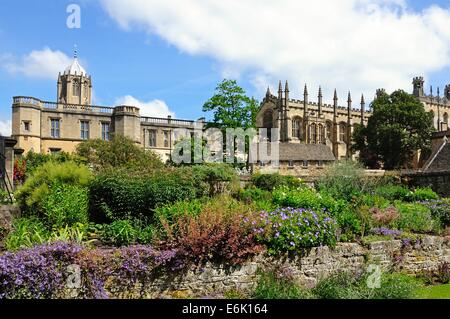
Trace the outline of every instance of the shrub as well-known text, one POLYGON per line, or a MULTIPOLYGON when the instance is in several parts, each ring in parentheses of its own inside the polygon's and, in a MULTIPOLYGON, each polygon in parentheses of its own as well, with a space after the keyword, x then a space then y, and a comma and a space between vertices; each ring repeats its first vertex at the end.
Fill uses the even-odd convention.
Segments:
POLYGON ((153 217, 153 209, 160 206, 173 203, 179 201, 188 200, 203 196, 205 192, 200 185, 196 184, 194 179, 189 176, 181 176, 162 172, 156 176, 146 176, 140 177, 130 176, 123 172, 111 172, 99 174, 90 185, 90 211, 93 219, 97 222, 119 220, 133 218, 149 220, 153 217))
POLYGON ((138 172, 144 172, 153 170, 156 168, 162 168, 163 164, 159 158, 154 152, 145 150, 137 145, 132 139, 119 134, 113 134, 109 142, 99 139, 90 139, 79 144, 76 151, 78 156, 84 159, 90 167, 97 171, 107 170, 113 168, 122 168, 126 170, 138 172))
POLYGON ((391 205, 389 200, 385 198, 378 195, 367 194, 363 194, 359 199, 357 204, 360 206, 366 206, 374 208, 384 209, 390 206, 391 205))
POLYGON ((87 187, 82 187, 75 185, 71 185, 53 184, 50 188, 49 193, 42 204, 46 222, 49 227, 54 227, 58 228, 67 225, 71 226, 77 223, 88 224, 88 191, 87 187))
POLYGON ((326 172, 316 183, 316 188, 322 192, 326 192, 336 199, 343 199, 347 201, 350 201, 360 196, 365 193, 371 192, 378 185, 384 183, 383 179, 375 178, 368 178, 365 174, 363 167, 359 163, 347 161, 349 162, 342 162, 329 167, 326 172))
POLYGON ((107 243, 119 246, 123 246, 133 244, 135 244, 138 238, 139 231, 133 224, 130 220, 118 220, 111 222, 113 223, 104 226, 102 240, 107 243))
POLYGON ((447 199, 433 200, 422 201, 418 203, 430 209, 432 215, 435 219, 439 220, 441 224, 445 227, 450 225, 450 198, 445 198, 447 199))
POLYGON ((413 192, 411 191, 407 188, 403 186, 397 185, 387 185, 379 187, 375 190, 375 194, 391 201, 401 200, 402 201, 410 201, 413 197, 413 192))
POLYGON ((357 277, 349 272, 337 272, 339 273, 333 274, 326 278, 319 281, 316 286, 311 290, 314 296, 319 299, 361 299, 361 294, 358 288, 358 282, 357 277))
POLYGON ((305 299, 310 297, 306 291, 296 284, 290 279, 281 277, 274 272, 261 272, 255 289, 253 292, 252 297, 256 299, 305 299))
POLYGON ((414 297, 414 293, 420 286, 420 282, 413 277, 407 275, 391 273, 382 273, 381 275, 379 288, 370 288, 368 284, 369 273, 365 273, 359 277, 347 272, 340 272, 320 281, 312 291, 315 297, 322 299, 408 299, 414 297))
POLYGON ((272 199, 272 195, 270 191, 269 191, 254 187, 247 187, 249 188, 241 189, 237 192, 235 196, 241 201, 243 201, 247 203, 263 201, 271 201, 272 199))
POLYGON ((201 165, 195 165, 188 167, 179 168, 178 170, 183 174, 192 174, 197 182, 207 184, 208 194, 209 196, 220 195, 218 194, 228 193, 236 189, 240 188, 239 181, 237 174, 235 170, 232 166, 227 164, 210 163, 206 163, 201 165))
POLYGON ((380 209, 376 207, 370 209, 371 216, 376 226, 388 226, 392 224, 393 222, 399 218, 399 214, 397 209, 395 207, 391 206, 384 209, 380 209))
POLYGON ((426 201, 437 200, 439 199, 439 195, 436 193, 430 188, 416 188, 412 196, 412 200, 415 201, 426 201))
POLYGON ((14 251, 22 248, 33 247, 31 246, 47 243, 61 241, 68 241, 81 242, 87 237, 86 226, 83 224, 77 223, 70 226, 66 225, 62 227, 49 229, 42 221, 35 217, 28 218, 25 217, 14 220, 13 229, 8 235, 5 240, 5 246, 7 250, 14 251))
POLYGON ((320 211, 325 210, 332 217, 336 219, 341 230, 342 238, 343 241, 352 240, 356 234, 360 235, 362 231, 361 221, 359 216, 351 210, 348 203, 342 199, 338 200, 333 199, 327 192, 318 192, 310 188, 291 189, 283 188, 278 188, 273 193, 273 200, 276 205, 283 207, 305 208, 320 211))
POLYGON ((305 209, 282 208, 270 213, 264 212, 260 214, 259 222, 255 223, 255 220, 245 220, 248 224, 252 224, 259 238, 268 248, 269 253, 275 254, 282 252, 298 251, 301 249, 324 245, 334 246, 336 243, 336 222, 327 214, 322 211, 316 211, 305 209))
POLYGON ((87 186, 92 178, 92 175, 86 166, 76 164, 75 162, 71 162, 55 163, 50 161, 37 168, 34 172, 18 190, 16 194, 16 198, 20 206, 22 206, 27 213, 33 214, 42 215, 42 204, 50 192, 51 186, 56 184, 61 185, 66 185, 87 186))
POLYGON ((61 163, 72 162, 76 162, 78 165, 83 163, 82 159, 74 155, 70 154, 66 152, 59 152, 55 154, 51 154, 37 153, 30 151, 26 155, 18 166, 18 168, 21 167, 25 168, 25 174, 27 178, 31 176, 38 168, 49 162, 55 163, 56 164, 61 163))
POLYGON ((42 221, 36 218, 20 218, 14 220, 13 225, 13 229, 8 235, 5 240, 5 247, 9 250, 13 251, 22 248, 26 247, 30 247, 37 244, 41 244, 46 242, 49 236, 48 231, 42 221))
POLYGON ((163 242, 163 247, 176 247, 189 259, 196 262, 209 260, 212 261, 223 261, 233 264, 238 264, 247 260, 249 256, 253 255, 262 251, 264 247, 257 243, 256 238, 257 234, 253 230, 254 227, 243 222, 243 216, 252 216, 252 207, 236 201, 227 196, 222 196, 212 200, 204 205, 201 211, 198 215, 192 214, 180 215, 176 217, 174 222, 170 223, 162 218, 161 223, 164 230, 161 235, 161 239, 163 242))
POLYGON ((0 189, 0 205, 7 205, 11 204, 14 199, 13 197, 10 197, 10 195, 6 190, 0 189))
POLYGON ((399 217, 393 224, 396 228, 407 231, 417 232, 422 233, 426 233, 438 230, 440 225, 438 221, 434 219, 432 215, 430 210, 422 205, 414 203, 403 203, 397 201, 395 205, 400 215, 399 217))
POLYGON ((291 176, 284 176, 277 173, 273 174, 254 174, 251 179, 253 185, 258 188, 263 189, 261 190, 271 191, 279 187, 284 186, 288 188, 297 188, 303 186, 303 182, 299 179, 295 177, 291 176))

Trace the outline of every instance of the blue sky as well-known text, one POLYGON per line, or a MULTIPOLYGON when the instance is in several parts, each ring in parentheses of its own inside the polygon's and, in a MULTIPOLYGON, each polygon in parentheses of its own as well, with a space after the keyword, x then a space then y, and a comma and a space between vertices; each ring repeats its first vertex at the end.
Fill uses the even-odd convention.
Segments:
POLYGON ((218 2, 141 0, 70 0, 4 0, 0 7, 0 131, 5 135, 11 115, 12 96, 24 95, 52 101, 56 99, 56 68, 73 55, 73 46, 77 43, 80 61, 93 79, 95 104, 104 105, 133 101, 144 109, 146 115, 159 115, 174 114, 179 118, 195 119, 202 116, 201 108, 206 99, 211 96, 217 83, 224 77, 236 78, 249 94, 261 100, 268 84, 273 89, 279 79, 289 80, 292 96, 300 98, 301 88, 307 81, 312 92, 321 84, 329 101, 333 88, 337 87, 343 98, 350 89, 356 96, 365 93, 370 98, 377 87, 411 89, 411 76, 424 74, 428 85, 443 86, 450 82, 450 0, 420 0, 413 1, 391 0, 322 0, 322 9, 311 1, 285 1, 275 5, 270 1, 223 1, 219 6, 218 2), (65 25, 69 14, 65 11, 69 4, 78 4, 81 9, 81 29, 70 29, 65 25), (35 61, 40 55, 47 48, 46 61, 35 61), (64 57, 56 62, 53 57, 57 52, 64 57))

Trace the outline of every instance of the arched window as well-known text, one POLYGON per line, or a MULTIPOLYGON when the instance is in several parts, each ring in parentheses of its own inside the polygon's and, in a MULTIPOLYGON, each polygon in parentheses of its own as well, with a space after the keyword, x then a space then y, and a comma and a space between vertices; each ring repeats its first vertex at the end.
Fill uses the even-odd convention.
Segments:
POLYGON ((310 125, 310 143, 315 144, 317 141, 316 124, 314 124, 314 123, 310 125))
POLYGON ((271 129, 273 126, 273 114, 272 110, 268 110, 264 113, 263 120, 263 128, 266 128, 267 130, 267 137, 270 142, 271 140, 271 129))
POLYGON ((71 85, 73 85, 72 89, 73 93, 73 96, 80 96, 81 94, 81 89, 80 82, 77 80, 73 80, 73 84, 71 85))
POLYGON ((448 123, 448 114, 446 113, 444 113, 443 118, 443 123, 449 124, 448 123))
POLYGON ((332 134, 333 126, 331 122, 329 121, 327 121, 326 126, 326 132, 327 130, 326 135, 328 140, 332 141, 332 134))
POLYGON ((342 122, 341 122, 339 126, 339 141, 341 142, 345 142, 346 140, 346 124, 342 122))
POLYGON ((321 124, 319 124, 318 127, 318 143, 320 144, 324 144, 325 142, 324 126, 321 124))
POLYGON ((302 119, 299 117, 295 117, 292 122, 292 136, 295 138, 301 139, 302 138, 301 133, 302 129, 302 119))

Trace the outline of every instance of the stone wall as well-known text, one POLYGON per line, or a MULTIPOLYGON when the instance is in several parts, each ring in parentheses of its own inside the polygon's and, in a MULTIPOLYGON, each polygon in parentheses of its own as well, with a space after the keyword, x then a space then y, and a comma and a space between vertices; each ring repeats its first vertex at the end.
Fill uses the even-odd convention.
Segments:
POLYGON ((443 237, 425 236, 419 242, 406 246, 399 240, 374 242, 364 246, 357 243, 340 243, 335 248, 323 247, 313 248, 302 256, 294 258, 277 258, 260 255, 255 257, 243 265, 234 267, 219 265, 207 264, 193 267, 182 274, 168 274, 146 284, 144 288, 140 285, 136 289, 135 294, 131 293, 124 295, 111 290, 111 297, 124 298, 138 295, 149 298, 157 298, 163 296, 203 296, 217 294, 232 289, 250 291, 256 285, 258 274, 258 269, 269 270, 278 267, 289 267, 299 284, 309 287, 313 287, 317 284, 318 280, 338 271, 350 271, 356 274, 363 272, 370 264, 380 265, 381 269, 385 270, 404 271, 410 274, 417 274, 424 270, 435 270, 444 262, 450 262, 450 237, 443 237))
POLYGON ((410 186, 417 187, 431 187, 435 192, 444 197, 450 197, 450 171, 444 171, 440 172, 420 172, 409 174, 402 175, 402 180, 410 186))
POLYGON ((10 205, 4 205, 0 206, 0 252, 3 248, 3 244, 4 236, 11 230, 12 222, 13 218, 17 218, 20 217, 21 212, 19 207, 10 205))

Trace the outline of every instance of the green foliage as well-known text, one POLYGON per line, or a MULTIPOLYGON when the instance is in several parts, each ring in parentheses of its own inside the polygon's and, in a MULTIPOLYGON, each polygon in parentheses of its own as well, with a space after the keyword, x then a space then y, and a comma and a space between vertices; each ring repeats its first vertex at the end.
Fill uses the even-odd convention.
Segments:
POLYGON ((272 195, 270 191, 269 191, 254 187, 250 187, 243 189, 239 189, 239 190, 235 195, 235 197, 241 201, 247 202, 248 203, 262 201, 271 201, 272 199, 272 195))
POLYGON ((177 168, 156 171, 151 175, 134 176, 122 171, 106 171, 97 175, 90 187, 91 214, 95 221, 100 222, 132 218, 143 219, 148 221, 152 219, 154 209, 158 207, 179 201, 188 200, 230 191, 237 179, 233 169, 226 165, 215 165, 211 164, 177 168))
POLYGON ((437 200, 439 199, 439 195, 436 193, 430 188, 416 188, 412 196, 412 200, 415 201, 426 201, 437 200))
POLYGON ((375 161, 372 156, 366 165, 371 165, 379 161, 383 161, 385 169, 393 169, 403 167, 408 165, 414 152, 420 148, 425 154, 429 152, 431 145, 431 135, 434 130, 432 118, 431 114, 426 112, 422 103, 416 97, 401 90, 398 90, 389 95, 383 92, 372 102, 373 113, 368 122, 367 127, 358 129, 353 135, 354 149, 359 150, 363 155, 368 154, 375 155, 375 161))
POLYGON ((40 153, 36 153, 30 150, 23 159, 25 164, 26 170, 26 178, 30 177, 38 168, 49 162, 58 163, 75 162, 80 164, 84 161, 82 159, 75 155, 70 154, 66 152, 61 152, 49 154, 40 153))
POLYGON ((123 172, 112 172, 99 174, 93 181, 90 186, 90 207, 91 215, 95 221, 100 222, 110 220, 118 220, 132 218, 151 220, 153 213, 153 209, 159 206, 183 200, 192 199, 203 196, 205 191, 201 184, 197 184, 195 180, 192 176, 181 176, 181 174, 170 174, 162 172, 154 176, 145 176, 139 177, 131 176, 123 172))
POLYGON ((251 180, 253 185, 258 188, 267 191, 271 191, 282 186, 285 186, 289 188, 296 188, 304 186, 303 182, 299 179, 293 176, 286 176, 275 173, 273 174, 256 174, 252 175, 251 180))
POLYGON ((256 299, 306 299, 310 297, 307 291, 303 289, 298 285, 291 280, 286 278, 281 278, 274 272, 264 272, 260 274, 256 287, 253 292, 252 297, 256 299))
POLYGON ((25 217, 14 220, 13 225, 13 230, 8 235, 5 240, 5 246, 8 250, 12 251, 45 243, 61 241, 67 242, 70 241, 81 242, 85 240, 86 236, 86 226, 82 224, 78 223, 68 226, 68 225, 58 228, 54 227, 51 229, 47 227, 42 221, 34 217, 29 218, 25 217))
POLYGON ((75 185, 52 184, 49 194, 44 200, 42 205, 45 216, 45 220, 48 226, 59 228, 67 225, 71 226, 77 223, 87 224, 89 219, 88 214, 88 191, 87 187, 82 187, 75 185))
POLYGON ((348 272, 340 272, 320 281, 312 291, 313 295, 320 299, 408 299, 414 297, 414 293, 421 285, 419 281, 413 277, 407 275, 392 273, 382 273, 380 280, 380 287, 369 288, 368 283, 368 277, 370 274, 366 273, 359 277, 355 276, 348 272))
POLYGON ((411 201, 413 197, 413 192, 408 189, 407 187, 399 185, 386 185, 378 187, 375 191, 375 194, 386 199, 387 199, 392 202, 397 200, 404 201, 411 201))
POLYGON ((433 218, 430 209, 420 204, 414 203, 405 203, 398 201, 395 204, 395 206, 398 210, 400 216, 394 223, 395 227, 402 230, 415 232, 422 233, 427 233, 438 230, 440 226, 440 222, 433 218))
POLYGON ((106 141, 99 139, 91 139, 83 142, 78 145, 76 151, 78 156, 84 159, 90 167, 91 167, 96 171, 100 171, 115 168, 119 168, 130 171, 141 172, 151 171, 156 168, 162 168, 163 164, 158 156, 153 152, 145 150, 137 145, 132 139, 119 134, 113 134, 110 141, 106 141))
POLYGON ((133 244, 137 241, 139 234, 139 230, 133 225, 132 221, 128 220, 117 220, 109 224, 104 226, 104 230, 102 238, 104 242, 118 246, 123 246, 133 244))
POLYGON ((45 226, 41 221, 36 218, 20 218, 13 221, 13 230, 7 237, 5 241, 5 247, 9 250, 18 250, 18 249, 44 243, 48 237, 48 231, 45 226))
POLYGON ((198 216, 204 208, 205 204, 205 200, 196 199, 192 200, 189 200, 177 202, 173 204, 162 206, 155 209, 154 217, 155 221, 159 222, 163 221, 169 224, 174 224, 180 217, 189 216, 198 216))
POLYGON ((383 179, 375 178, 369 178, 365 176, 364 169, 357 163, 348 161, 344 162, 338 163, 327 168, 326 174, 317 181, 316 187, 319 191, 328 193, 328 194, 337 199, 343 199, 347 201, 350 201, 366 193, 370 192, 379 184, 383 183, 383 179))
POLYGON ((258 103, 254 98, 249 98, 246 94, 245 90, 238 86, 237 81, 224 79, 216 88, 215 94, 203 105, 203 112, 213 112, 213 122, 216 127, 225 128, 241 128, 246 129, 251 127, 255 127, 256 116, 259 108, 258 103))
POLYGON ((308 209, 282 208, 270 213, 261 213, 261 218, 259 223, 250 222, 253 226, 261 241, 267 246, 269 253, 273 254, 277 254, 281 252, 297 252, 303 249, 322 245, 335 246, 336 242, 336 223, 329 215, 322 211, 315 211, 308 209))
POLYGON ((9 194, 6 190, 0 189, 0 205, 10 205, 11 203, 11 199, 9 194))
POLYGON ((43 214, 42 204, 44 203, 46 198, 50 193, 52 185, 68 185, 87 186, 92 178, 92 174, 87 167, 70 161, 59 163, 50 161, 37 168, 34 172, 18 190, 16 193, 16 198, 19 204, 27 213, 41 215, 43 214))

